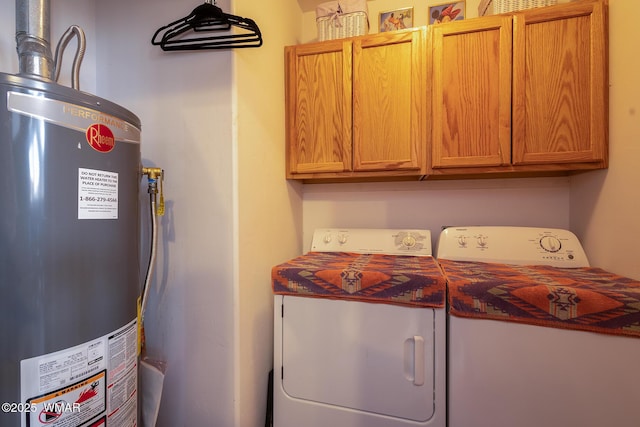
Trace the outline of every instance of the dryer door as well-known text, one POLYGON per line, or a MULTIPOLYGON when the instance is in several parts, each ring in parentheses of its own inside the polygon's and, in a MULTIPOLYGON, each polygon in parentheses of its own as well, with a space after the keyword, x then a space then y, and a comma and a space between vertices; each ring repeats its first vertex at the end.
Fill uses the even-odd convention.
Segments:
POLYGON ((434 310, 429 308, 418 308, 340 300, 296 297, 285 297, 282 326, 283 388, 289 397, 421 422, 433 417, 434 411, 434 310))

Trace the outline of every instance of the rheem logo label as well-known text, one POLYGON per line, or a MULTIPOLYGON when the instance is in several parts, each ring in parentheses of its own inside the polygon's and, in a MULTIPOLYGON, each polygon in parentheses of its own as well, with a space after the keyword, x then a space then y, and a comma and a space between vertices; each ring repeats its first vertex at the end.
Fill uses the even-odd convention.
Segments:
POLYGON ((113 132, 107 126, 100 124, 93 124, 86 129, 86 138, 89 145, 97 151, 104 153, 110 152, 115 147, 115 140, 113 132))

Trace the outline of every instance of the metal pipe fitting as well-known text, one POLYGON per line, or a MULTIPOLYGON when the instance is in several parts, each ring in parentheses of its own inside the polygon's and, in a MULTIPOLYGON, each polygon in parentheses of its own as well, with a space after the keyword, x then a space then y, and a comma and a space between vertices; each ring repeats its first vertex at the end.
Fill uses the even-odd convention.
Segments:
POLYGON ((156 214, 160 216, 164 215, 165 209, 164 197, 163 190, 164 170, 160 168, 150 168, 142 167, 142 175, 147 175, 148 179, 148 193, 152 195, 153 199, 159 191, 159 202, 157 206, 156 214))
POLYGON ((52 80, 54 64, 50 46, 50 0, 16 0, 16 38, 19 61, 19 73, 47 80, 52 80))

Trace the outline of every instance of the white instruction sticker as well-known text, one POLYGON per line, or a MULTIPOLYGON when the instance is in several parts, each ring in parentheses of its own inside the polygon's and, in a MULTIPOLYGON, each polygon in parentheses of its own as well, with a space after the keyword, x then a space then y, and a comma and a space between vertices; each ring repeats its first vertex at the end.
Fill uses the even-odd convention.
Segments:
POLYGON ((95 427, 107 425, 111 427, 136 427, 137 421, 138 378, 137 373, 137 319, 109 334, 70 348, 20 361, 20 376, 21 408, 24 413, 21 418, 21 427, 95 427))
POLYGON ((118 173, 93 169, 79 168, 78 183, 78 219, 118 219, 118 173))

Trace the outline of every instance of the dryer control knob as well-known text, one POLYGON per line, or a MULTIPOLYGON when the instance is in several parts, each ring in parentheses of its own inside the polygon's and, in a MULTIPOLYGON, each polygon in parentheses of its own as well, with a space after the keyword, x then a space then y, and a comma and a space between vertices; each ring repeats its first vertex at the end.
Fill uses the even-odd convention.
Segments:
POLYGON ((414 236, 410 234, 409 234, 402 239, 402 244, 407 248, 411 248, 415 246, 416 244, 416 240, 414 236))
POLYGON ((346 243, 348 239, 347 235, 346 234, 342 234, 338 236, 338 241, 341 245, 346 243))
POLYGON ((323 239, 324 243, 326 243, 327 244, 331 242, 332 238, 330 234, 326 234, 323 239))

